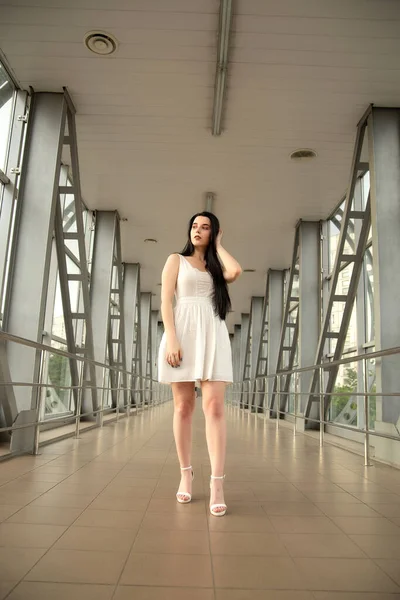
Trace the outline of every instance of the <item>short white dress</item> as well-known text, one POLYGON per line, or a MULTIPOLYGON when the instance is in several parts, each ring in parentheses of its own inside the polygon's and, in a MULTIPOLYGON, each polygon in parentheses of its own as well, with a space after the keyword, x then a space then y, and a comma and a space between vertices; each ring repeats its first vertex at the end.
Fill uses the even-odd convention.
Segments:
POLYGON ((174 308, 174 318, 176 334, 182 350, 182 359, 180 367, 174 368, 169 365, 166 360, 166 333, 162 338, 159 350, 158 363, 158 380, 162 383, 212 381, 233 382, 231 345, 226 323, 215 314, 212 298, 213 292, 213 280, 211 275, 192 266, 185 257, 179 254, 180 264, 175 293, 176 304, 174 308))

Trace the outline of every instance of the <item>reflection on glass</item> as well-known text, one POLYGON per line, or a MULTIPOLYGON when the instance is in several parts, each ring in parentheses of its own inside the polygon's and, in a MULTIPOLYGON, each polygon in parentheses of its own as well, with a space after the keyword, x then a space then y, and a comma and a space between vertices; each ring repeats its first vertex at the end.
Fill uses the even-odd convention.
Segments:
POLYGON ((1 63, 0 64, 0 169, 5 172, 6 165, 12 115, 14 100, 15 88, 12 82, 1 63))
POLYGON ((364 274, 365 296, 365 318, 366 322, 365 325, 366 329, 365 334, 365 342, 369 342, 375 340, 375 325, 374 302, 374 289, 373 266, 373 249, 371 245, 365 252, 364 261, 364 274))
POLYGON ((330 409, 330 420, 340 423, 356 427, 358 423, 358 409, 357 396, 353 396, 352 393, 357 392, 358 382, 357 367, 356 363, 349 363, 340 366, 331 400, 330 409))
MULTIPOLYGON (((69 358, 55 354, 50 354, 48 361, 48 379, 47 383, 53 386, 46 389, 45 414, 50 415, 62 414, 62 413, 74 411, 74 402, 72 390, 68 389, 61 389, 61 386, 71 386, 71 378, 69 358)), ((58 348, 65 351, 67 350, 66 346, 57 343, 58 348)))
MULTIPOLYGON (((375 394, 376 392, 376 359, 372 358, 366 361, 367 366, 368 388, 368 392, 375 394)), ((369 427, 372 431, 375 429, 376 415, 376 396, 369 396, 369 427)), ((376 350, 372 347, 369 351, 373 352, 376 350)))

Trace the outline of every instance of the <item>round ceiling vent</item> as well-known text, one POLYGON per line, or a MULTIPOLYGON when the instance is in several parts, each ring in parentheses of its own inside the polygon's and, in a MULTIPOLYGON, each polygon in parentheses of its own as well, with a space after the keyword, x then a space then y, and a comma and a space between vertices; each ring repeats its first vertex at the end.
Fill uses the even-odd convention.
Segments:
POLYGON ((290 158, 294 160, 302 160, 316 158, 317 154, 314 150, 310 149, 299 149, 290 154, 290 158))
POLYGON ((108 56, 114 53, 118 48, 118 42, 114 36, 105 32, 99 31, 91 31, 86 34, 84 39, 86 47, 92 52, 98 55, 108 56))

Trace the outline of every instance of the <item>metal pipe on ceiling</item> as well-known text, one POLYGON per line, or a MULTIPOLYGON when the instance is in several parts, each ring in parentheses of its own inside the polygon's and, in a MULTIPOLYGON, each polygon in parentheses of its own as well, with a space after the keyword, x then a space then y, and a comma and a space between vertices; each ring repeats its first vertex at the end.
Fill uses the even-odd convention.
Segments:
POLYGON ((220 7, 219 25, 218 36, 218 51, 214 92, 213 108, 212 127, 212 136, 220 136, 222 129, 222 115, 224 107, 224 102, 226 90, 227 74, 229 54, 229 42, 231 30, 233 10, 232 9, 232 0, 220 0, 220 7))

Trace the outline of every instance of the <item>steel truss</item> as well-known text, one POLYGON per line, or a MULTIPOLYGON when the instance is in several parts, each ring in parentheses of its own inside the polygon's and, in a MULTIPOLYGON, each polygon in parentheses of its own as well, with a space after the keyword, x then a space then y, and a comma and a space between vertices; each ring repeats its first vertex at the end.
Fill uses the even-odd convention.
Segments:
MULTIPOLYGON (((299 334, 299 285, 300 263, 299 259, 300 237, 300 228, 301 222, 299 222, 296 228, 292 259, 286 290, 285 306, 280 339, 277 364, 277 372, 292 369, 295 361, 299 334)), ((278 394, 278 383, 276 379, 274 380, 269 407, 269 416, 274 417, 278 417, 278 411, 284 412, 287 404, 291 380, 291 375, 283 375, 283 383, 278 394)))
MULTIPOLYGON (((66 108, 66 125, 62 142, 63 149, 62 156, 69 153, 70 163, 69 168, 61 167, 58 182, 58 196, 55 209, 54 229, 60 287, 63 309, 65 332, 68 352, 94 359, 93 329, 90 302, 90 279, 86 249, 83 215, 84 206, 82 201, 80 181, 75 115, 75 110, 67 94, 65 94, 66 108), (71 302, 71 290, 75 285, 79 285, 79 295, 78 306, 74 308, 71 302)), ((88 393, 91 397, 91 402, 94 409, 98 407, 97 392, 96 369, 91 363, 86 367, 78 366, 84 371, 79 374, 77 361, 70 359, 69 364, 75 404, 78 408, 78 387, 82 379, 83 388, 88 387, 83 394, 84 402, 88 393)))
MULTIPOLYGON (((370 200, 369 195, 364 207, 355 201, 355 195, 356 185, 361 173, 365 173, 366 165, 361 159, 366 129, 370 112, 370 108, 360 122, 358 128, 351 169, 350 179, 343 213, 340 224, 340 233, 334 268, 332 273, 328 300, 318 343, 315 364, 321 364, 325 359, 327 343, 337 341, 332 357, 333 361, 339 360, 343 353, 347 333, 357 293, 371 222, 370 200), (352 269, 347 293, 338 293, 337 289, 340 272, 351 264, 352 269), (337 303, 344 305, 339 326, 334 332, 331 327, 333 307, 337 303), (349 245, 349 230, 354 236, 354 243, 349 245)), ((319 390, 325 394, 323 400, 323 417, 326 418, 339 367, 328 369, 327 376, 321 378, 318 370, 314 371, 309 388, 309 395, 305 409, 306 425, 308 419, 314 416, 318 411, 320 404, 319 390)))

